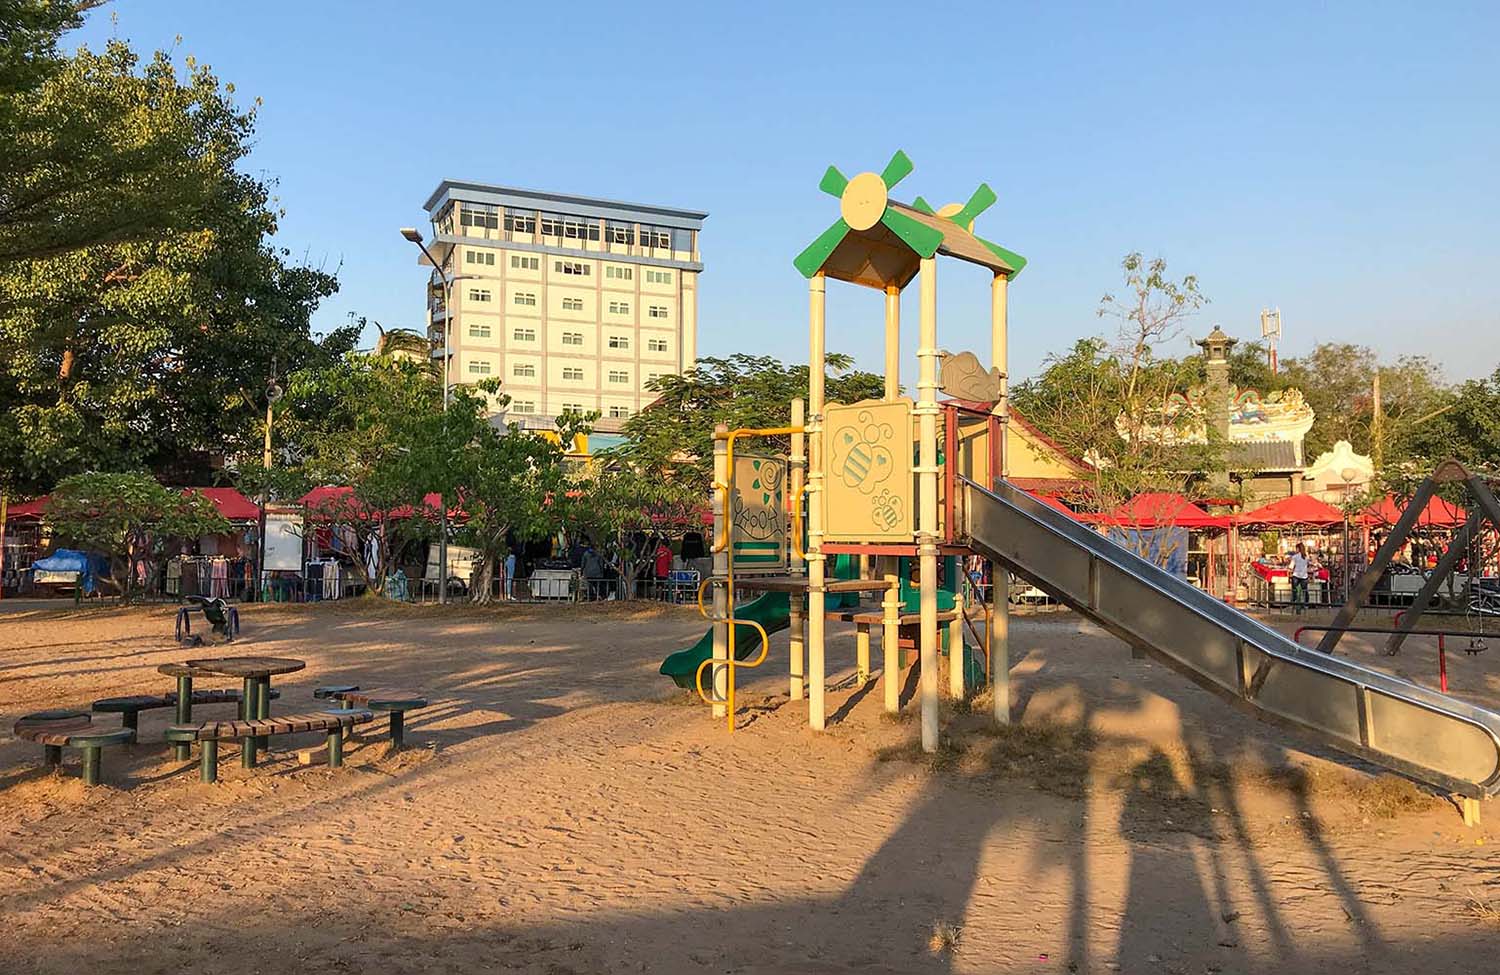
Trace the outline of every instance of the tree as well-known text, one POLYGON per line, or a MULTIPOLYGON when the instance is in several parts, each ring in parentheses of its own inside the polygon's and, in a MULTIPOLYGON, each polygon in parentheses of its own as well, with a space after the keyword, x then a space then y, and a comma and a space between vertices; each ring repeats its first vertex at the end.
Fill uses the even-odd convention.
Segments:
MULTIPOLYGON (((756 428, 787 426, 792 398, 808 398, 808 366, 787 366, 772 357, 739 354, 725 358, 699 358, 695 367, 682 374, 661 377, 649 386, 660 395, 652 405, 629 419, 624 428, 626 443, 614 454, 648 476, 681 478, 684 489, 705 498, 712 478, 712 440, 715 424, 756 428)), ((827 401, 848 403, 883 396, 883 377, 872 373, 851 370, 852 359, 842 354, 827 355, 828 368, 835 371, 824 383, 827 401)), ((786 451, 790 448, 786 437, 765 441, 765 449, 786 451)))
POLYGON ((343 328, 320 344, 309 333, 312 310, 337 287, 332 275, 297 265, 267 243, 278 223, 267 186, 239 171, 253 132, 254 111, 241 111, 211 71, 189 59, 184 78, 164 52, 143 63, 125 44, 114 41, 100 54, 82 48, 21 94, 0 100, 0 136, 12 151, 0 155, 0 461, 11 488, 43 490, 58 478, 80 470, 148 468, 169 479, 205 482, 222 456, 249 450, 258 433, 263 391, 274 364, 289 370, 351 349, 358 334, 343 328))
POLYGON ((1454 458, 1471 469, 1493 475, 1500 472, 1500 368, 1487 377, 1463 383, 1456 389, 1440 395, 1426 414, 1407 418, 1393 427, 1390 468, 1420 474, 1429 473, 1444 460, 1454 458))
POLYGON ((500 396, 501 406, 509 400, 499 392, 498 381, 476 385, 476 394, 460 389, 457 423, 467 423, 467 432, 457 436, 465 443, 458 462, 461 468, 459 495, 465 523, 460 536, 480 551, 481 561, 479 575, 470 591, 473 602, 491 602, 495 563, 506 556, 513 539, 520 542, 549 537, 571 523, 579 488, 569 480, 564 463, 567 448, 579 434, 586 434, 598 413, 581 414, 570 410, 558 417, 556 433, 526 430, 513 423, 501 428, 486 419, 484 393, 500 396))
POLYGON ((1403 356, 1392 364, 1382 365, 1370 347, 1346 343, 1321 343, 1306 355, 1285 361, 1286 384, 1300 388, 1315 413, 1314 423, 1305 440, 1305 454, 1311 458, 1331 448, 1337 440, 1347 440, 1360 452, 1373 453, 1373 383, 1378 370, 1381 379, 1382 409, 1389 428, 1393 430, 1441 405, 1445 387, 1440 367, 1426 356, 1403 356))
POLYGON ((655 539, 662 535, 675 534, 689 526, 701 527, 707 499, 683 478, 667 478, 635 466, 610 452, 594 459, 585 476, 575 483, 577 498, 570 511, 571 530, 612 547, 619 556, 624 598, 632 598, 638 590, 637 581, 655 557, 655 539))
POLYGON ((110 558, 113 583, 126 595, 133 591, 139 578, 148 590, 155 586, 158 566, 170 540, 226 532, 231 528, 210 501, 199 493, 170 491, 145 472, 124 473, 89 473, 70 476, 56 486, 45 505, 44 518, 59 537, 82 548, 100 552, 110 558))
MULTIPOLYGON (((351 490, 333 495, 312 514, 351 530, 361 548, 374 551, 375 571, 370 575, 362 559, 356 559, 356 569, 373 588, 383 579, 403 544, 430 536, 430 522, 439 512, 428 510, 427 495, 436 494, 453 501, 463 485, 462 456, 483 416, 469 394, 460 390, 448 415, 443 412, 441 386, 430 370, 410 361, 352 352, 333 364, 300 370, 288 376, 277 425, 281 466, 301 472, 293 489, 314 485, 344 486, 351 490)), ((261 475, 258 466, 245 465, 251 480, 261 475)))
POLYGON ((1068 353, 1050 357, 1042 373, 1015 386, 1011 392, 1013 408, 1071 454, 1086 459, 1091 465, 1087 503, 1098 511, 1110 510, 1136 495, 1152 491, 1182 491, 1200 474, 1218 470, 1226 446, 1207 422, 1205 412, 1184 395, 1202 374, 1194 361, 1150 356, 1135 362, 1129 352, 1111 351, 1104 338, 1080 339, 1068 353))
POLYGON ((1125 360, 1126 369, 1123 397, 1128 404, 1138 402, 1138 384, 1159 348, 1177 336, 1186 321, 1209 301, 1200 293, 1196 276, 1189 274, 1176 283, 1168 277, 1166 260, 1158 257, 1147 262, 1138 251, 1123 257, 1121 264, 1128 293, 1123 298, 1109 292, 1102 296, 1097 312, 1098 317, 1115 319, 1119 324, 1116 354, 1125 360))
POLYGON ((8 100, 18 94, 34 88, 61 66, 64 60, 58 56, 57 47, 62 34, 81 25, 84 12, 101 4, 104 0, 0 0, 0 111, 8 110, 8 100))

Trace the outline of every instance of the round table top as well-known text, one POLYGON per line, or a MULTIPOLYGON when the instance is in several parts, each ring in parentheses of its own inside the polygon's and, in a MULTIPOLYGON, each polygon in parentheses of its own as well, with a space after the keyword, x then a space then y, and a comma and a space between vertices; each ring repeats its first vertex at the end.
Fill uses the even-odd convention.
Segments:
POLYGON ((245 656, 241 657, 208 658, 187 660, 186 664, 200 673, 217 674, 238 677, 265 677, 299 671, 305 668, 305 661, 293 658, 245 656))

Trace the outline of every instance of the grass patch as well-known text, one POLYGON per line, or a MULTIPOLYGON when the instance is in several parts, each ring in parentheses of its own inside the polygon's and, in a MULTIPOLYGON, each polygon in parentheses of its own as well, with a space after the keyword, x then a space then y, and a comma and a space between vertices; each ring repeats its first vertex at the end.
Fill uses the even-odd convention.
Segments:
POLYGON ((1500 927, 1500 907, 1477 891, 1470 889, 1466 891, 1467 900, 1466 911, 1473 919, 1489 926, 1500 927))
POLYGON ((953 739, 947 736, 940 736, 937 750, 930 754, 923 751, 920 739, 913 738, 898 744, 881 747, 874 752, 876 760, 882 762, 905 762, 924 765, 932 772, 943 772, 955 768, 964 754, 964 748, 953 739))
POLYGON ((1268 779, 1299 795, 1342 800, 1355 806, 1361 814, 1371 819, 1391 819, 1407 813, 1431 809, 1440 801, 1409 780, 1390 773, 1383 773, 1373 778, 1363 777, 1337 770, 1325 770, 1317 768, 1286 767, 1270 771, 1268 779))
POLYGON ((1094 753, 1099 745, 1098 735, 1086 727, 1056 723, 1006 725, 988 724, 979 729, 984 741, 977 750, 986 772, 997 776, 1026 779, 1044 791, 1071 798, 1081 798, 1087 790, 1094 753))
POLYGON ((929 950, 935 955, 953 954, 957 952, 962 938, 962 927, 938 919, 933 925, 928 944, 929 950))

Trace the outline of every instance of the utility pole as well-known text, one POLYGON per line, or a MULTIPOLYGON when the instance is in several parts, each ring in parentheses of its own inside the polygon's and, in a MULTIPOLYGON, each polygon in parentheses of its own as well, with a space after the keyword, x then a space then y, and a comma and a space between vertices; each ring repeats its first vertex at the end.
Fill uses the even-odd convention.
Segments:
POLYGON ((1260 314, 1262 334, 1267 343, 1268 365, 1274 376, 1279 372, 1277 345, 1282 335, 1282 324, 1280 308, 1273 309, 1263 309, 1260 314))
POLYGON ((1371 428, 1372 446, 1372 458, 1376 471, 1383 471, 1383 456, 1384 422, 1381 395, 1380 373, 1378 365, 1375 370, 1372 385, 1372 424, 1371 428))
POLYGON ((277 383, 278 361, 273 358, 271 378, 266 388, 266 412, 264 432, 262 486, 260 493, 260 513, 258 534, 257 589, 261 601, 265 601, 265 587, 267 582, 265 564, 266 557, 267 507, 269 499, 269 481, 272 462, 272 436, 274 404, 283 396, 283 390, 277 383))

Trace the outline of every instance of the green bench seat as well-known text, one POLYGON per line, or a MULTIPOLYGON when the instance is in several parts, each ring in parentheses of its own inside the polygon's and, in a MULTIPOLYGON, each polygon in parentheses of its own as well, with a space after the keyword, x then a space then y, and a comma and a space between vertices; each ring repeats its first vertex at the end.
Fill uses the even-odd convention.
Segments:
POLYGON ((61 765, 61 749, 67 747, 79 749, 82 753, 82 776, 86 785, 98 785, 101 779, 101 753, 103 748, 129 743, 135 739, 135 730, 121 727, 108 729, 94 728, 89 713, 60 710, 52 710, 25 715, 16 721, 13 730, 15 737, 43 745, 46 765, 55 767, 61 765))

